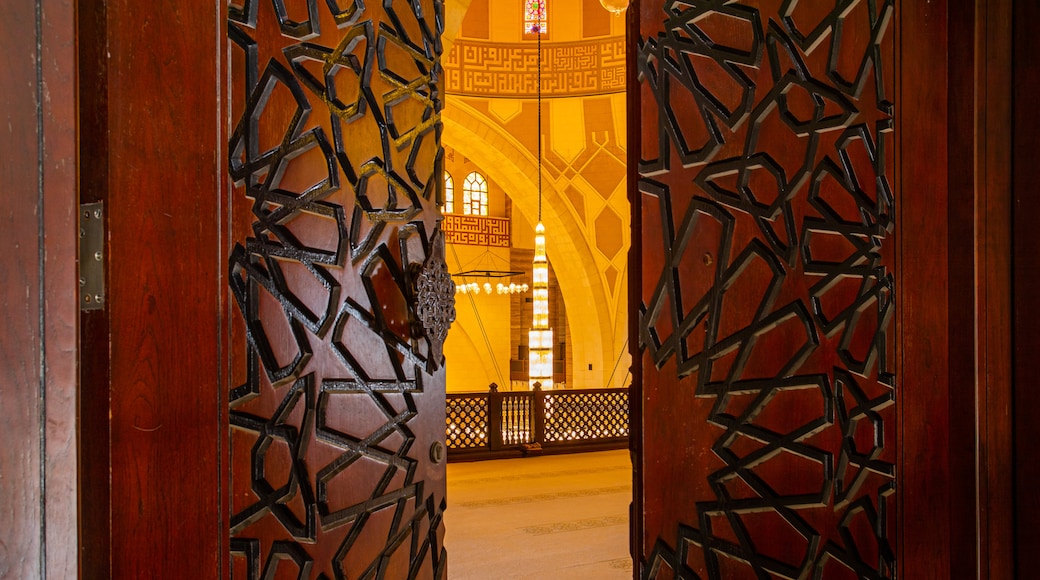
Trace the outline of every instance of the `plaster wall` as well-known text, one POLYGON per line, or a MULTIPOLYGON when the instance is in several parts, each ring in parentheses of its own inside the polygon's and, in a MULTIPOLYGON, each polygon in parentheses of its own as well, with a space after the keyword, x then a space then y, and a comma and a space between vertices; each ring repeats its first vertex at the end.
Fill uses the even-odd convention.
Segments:
MULTIPOLYGON (((626 144, 623 60, 624 21, 603 11, 597 0, 559 0, 549 3, 549 35, 543 39, 543 64, 541 112, 537 100, 537 58, 515 58, 519 51, 530 51, 535 41, 522 35, 522 1, 472 0, 451 53, 445 55, 446 83, 443 141, 446 147, 482 168, 511 202, 514 246, 531 247, 530 234, 538 214, 538 144, 542 144, 542 220, 547 226, 547 251, 565 301, 568 323, 569 388, 617 387, 626 385, 630 359, 627 353, 627 256, 630 227, 625 174, 626 144), (481 85, 480 78, 496 78, 481 85), (539 114, 543 131, 538 133, 539 114)), ((449 389, 453 369, 449 362, 449 389)))

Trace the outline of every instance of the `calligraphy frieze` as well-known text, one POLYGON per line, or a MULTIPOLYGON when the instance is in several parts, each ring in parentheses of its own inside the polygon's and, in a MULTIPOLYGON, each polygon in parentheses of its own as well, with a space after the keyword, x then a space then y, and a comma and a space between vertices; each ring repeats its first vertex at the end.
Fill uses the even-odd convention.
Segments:
MULTIPOLYGON (((533 97, 537 95, 538 63, 538 46, 457 40, 449 56, 442 61, 446 77, 446 93, 473 96, 498 96, 533 97)), ((625 91, 625 42, 623 38, 609 38, 600 40, 542 45, 542 96, 575 96, 625 91)))
POLYGON ((445 232, 445 242, 451 244, 488 246, 493 247, 510 247, 510 222, 508 218, 469 215, 445 214, 441 229, 445 232))

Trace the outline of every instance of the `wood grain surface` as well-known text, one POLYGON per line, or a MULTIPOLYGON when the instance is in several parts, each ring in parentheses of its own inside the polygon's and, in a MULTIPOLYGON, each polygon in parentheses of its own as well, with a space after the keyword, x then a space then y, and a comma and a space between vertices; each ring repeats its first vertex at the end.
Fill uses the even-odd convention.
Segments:
POLYGON ((6 4, 0 31, 0 70, 4 70, 4 82, 0 84, 0 113, 5 131, 0 143, 0 177, 7 193, 0 214, 0 226, 9 240, 0 256, 0 378, 0 427, 7 437, 0 451, 0 556, 0 577, 68 577, 76 575, 77 517, 76 409, 77 315, 76 290, 75 101, 74 11, 71 3, 59 0, 17 0, 6 4))
POLYGON ((220 578, 226 541, 225 497, 220 493, 224 444, 221 354, 223 267, 220 246, 225 143, 220 72, 223 60, 224 3, 200 0, 156 5, 125 0, 81 5, 81 154, 84 161, 84 199, 105 201, 108 230, 108 303, 99 320, 84 319, 84 358, 94 366, 84 369, 83 406, 84 474, 92 493, 84 496, 84 572, 92 576, 168 578, 220 578), (107 474, 110 488, 95 480, 107 474))

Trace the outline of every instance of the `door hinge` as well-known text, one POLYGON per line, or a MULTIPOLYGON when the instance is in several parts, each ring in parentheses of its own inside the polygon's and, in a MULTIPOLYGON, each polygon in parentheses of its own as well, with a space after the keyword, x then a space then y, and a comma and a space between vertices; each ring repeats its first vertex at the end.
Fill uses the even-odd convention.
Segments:
POLYGON ((96 310, 105 308, 105 267, 104 244, 106 239, 104 223, 104 202, 80 204, 79 226, 80 230, 79 276, 80 310, 96 310))

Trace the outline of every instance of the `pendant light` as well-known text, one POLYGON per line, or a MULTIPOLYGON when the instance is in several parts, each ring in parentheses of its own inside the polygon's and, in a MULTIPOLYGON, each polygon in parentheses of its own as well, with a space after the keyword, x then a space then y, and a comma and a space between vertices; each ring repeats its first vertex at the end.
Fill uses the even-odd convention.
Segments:
POLYGON ((629 0, 600 0, 600 4, 607 10, 615 15, 620 15, 626 11, 629 4, 629 0))
MULTIPOLYGON (((542 57, 541 42, 543 31, 540 24, 537 29, 537 161, 538 182, 538 222, 535 229, 535 245, 532 269, 532 324, 529 333, 529 384, 532 390, 537 382, 543 389, 551 389, 553 385, 553 332, 549 324, 548 285, 548 265, 545 247, 545 228, 542 222, 542 92, 541 87, 542 57)), ((544 22, 546 17, 544 13, 539 21, 544 22)))

